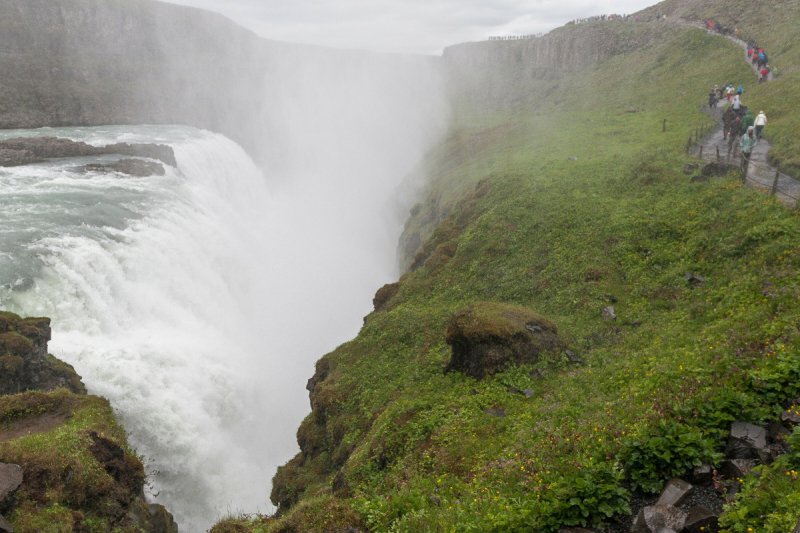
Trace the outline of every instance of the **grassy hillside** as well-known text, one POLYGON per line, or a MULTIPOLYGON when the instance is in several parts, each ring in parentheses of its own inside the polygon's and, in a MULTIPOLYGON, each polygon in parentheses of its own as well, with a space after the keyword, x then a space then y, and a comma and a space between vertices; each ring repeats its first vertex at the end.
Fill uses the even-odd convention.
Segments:
MULTIPOLYGON (((630 492, 659 492, 663 481, 705 461, 715 465, 733 419, 763 424, 776 418, 800 392, 800 351, 796 344, 800 322, 800 231, 796 213, 741 185, 734 175, 693 184, 680 170, 693 160, 681 151, 690 130, 711 120, 700 110, 711 86, 728 82, 745 84, 745 104, 766 108, 771 115, 767 133, 784 168, 793 168, 797 125, 794 43, 773 54, 777 81, 760 87, 736 44, 696 29, 670 25, 671 31, 637 51, 617 55, 573 73, 521 80, 508 76, 495 79, 517 95, 504 103, 481 98, 481 88, 460 95, 452 134, 423 162, 432 179, 423 202, 412 210, 401 247, 409 272, 376 294, 376 307, 358 336, 317 362, 311 412, 297 432, 302 452, 275 475, 272 499, 279 507, 278 516, 223 520, 213 531, 342 531, 349 527, 373 531, 554 531, 566 524, 600 528, 629 513, 630 492), (559 348, 480 380, 458 372, 444 372, 452 353, 445 334, 465 308, 479 314, 486 330, 502 336, 504 312, 490 302, 519 306, 556 324, 561 341, 583 361, 576 364, 559 348), (683 278, 690 271, 706 280, 696 286, 683 278), (604 319, 601 310, 613 304, 617 319, 604 319), (495 416, 486 409, 502 409, 504 417, 495 416)), ((730 531, 787 532, 800 514, 799 458, 790 454, 762 471, 761 479, 747 477, 740 499, 730 503, 722 525, 730 531)), ((774 13, 744 28, 775 47, 792 33, 774 13)), ((619 25, 600 23, 613 35, 619 25)), ((579 38, 580 27, 562 29, 579 38)))

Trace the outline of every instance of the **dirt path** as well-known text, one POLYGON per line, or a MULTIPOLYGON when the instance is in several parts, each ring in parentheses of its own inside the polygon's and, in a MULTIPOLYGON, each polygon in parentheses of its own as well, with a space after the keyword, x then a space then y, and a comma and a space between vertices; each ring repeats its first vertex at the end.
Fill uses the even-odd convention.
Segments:
POLYGON ((14 422, 8 426, 0 426, 0 443, 35 434, 39 434, 47 432, 68 420, 72 416, 63 411, 59 410, 44 413, 40 415, 24 419, 14 422))

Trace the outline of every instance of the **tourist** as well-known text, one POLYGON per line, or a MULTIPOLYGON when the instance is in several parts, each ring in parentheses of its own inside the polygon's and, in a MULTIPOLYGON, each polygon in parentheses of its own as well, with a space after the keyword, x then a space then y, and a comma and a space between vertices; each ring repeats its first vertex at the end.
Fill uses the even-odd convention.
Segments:
POLYGON ((731 104, 731 108, 735 111, 738 116, 740 111, 741 106, 741 102, 739 94, 736 94, 733 98, 733 100, 731 104))
POLYGON ((717 98, 717 94, 715 88, 714 90, 713 88, 709 94, 709 108, 716 108, 717 98))
POLYGON ((737 118, 736 114, 731 107, 728 107, 724 113, 722 117, 723 127, 723 140, 727 138, 728 135, 732 134, 731 129, 736 118, 737 118))
POLYGON ((754 149, 758 142, 758 139, 755 135, 753 126, 749 126, 747 130, 747 134, 742 136, 740 143, 740 149, 745 160, 749 161, 751 157, 753 149, 754 149))
POLYGON ((737 114, 731 124, 729 132, 728 151, 730 153, 733 147, 735 140, 740 136, 742 132, 741 127, 741 119, 737 114))
POLYGON ((762 109, 757 116, 754 121, 755 131, 756 135, 759 140, 762 138, 763 129, 767 122, 767 117, 762 109))
POLYGON ((727 87, 726 91, 727 95, 727 101, 730 102, 732 98, 734 89, 732 84, 729 84, 727 87))
POLYGON ((742 132, 746 131, 751 128, 754 124, 754 119, 749 109, 745 113, 745 114, 742 118, 741 122, 742 126, 742 132))

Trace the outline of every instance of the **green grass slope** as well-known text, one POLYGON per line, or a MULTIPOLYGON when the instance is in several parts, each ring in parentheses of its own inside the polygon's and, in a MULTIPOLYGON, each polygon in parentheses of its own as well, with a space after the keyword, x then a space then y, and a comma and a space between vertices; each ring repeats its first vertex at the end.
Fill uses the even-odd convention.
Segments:
MULTIPOLYGON (((681 151, 690 130, 711 121, 701 110, 710 86, 729 82, 745 84, 745 105, 780 104, 792 85, 790 54, 775 84, 758 86, 737 45, 698 29, 676 26, 639 48, 559 76, 498 80, 518 96, 503 102, 481 99, 481 88, 458 95, 453 131, 422 163, 432 179, 424 200, 412 210, 400 248, 410 271, 378 293, 375 307, 358 336, 317 362, 311 412, 297 432, 301 453, 276 473, 272 496, 280 511, 275 517, 232 517, 217 524, 213 532, 366 531, 555 531, 566 524, 600 528, 629 513, 630 490, 657 492, 664 481, 702 462, 719 463, 718 450, 735 418, 762 424, 774 419, 800 392, 800 351, 796 344, 800 322, 800 230, 796 214, 762 194, 742 187, 734 176, 692 184, 680 170, 692 159, 681 151), (492 334, 503 329, 502 310, 523 308, 557 327, 559 339, 584 362, 571 362, 559 348, 480 380, 445 369, 452 355, 445 337, 449 323, 467 308, 483 310, 482 330, 492 334), (615 297, 616 320, 601 317, 609 295, 615 297), (705 277, 705 283, 695 287, 683 279, 688 271, 705 277), (504 418, 484 412, 502 409, 504 418), (530 398, 515 391, 531 388, 530 398)), ((800 514, 799 456, 789 454, 751 479, 722 521, 728 531, 787 532, 800 514)), ((784 143, 799 113, 787 105, 785 116, 770 122, 768 133, 788 162, 795 141, 784 143)), ((605 22, 608 34, 631 29, 605 22)), ((578 38, 581 27, 563 29, 578 38)))

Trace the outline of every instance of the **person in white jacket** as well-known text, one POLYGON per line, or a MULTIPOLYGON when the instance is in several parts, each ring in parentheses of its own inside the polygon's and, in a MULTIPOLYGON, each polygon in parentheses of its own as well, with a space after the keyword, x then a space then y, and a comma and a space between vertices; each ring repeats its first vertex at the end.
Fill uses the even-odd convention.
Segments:
POLYGON ((760 111, 756 118, 754 122, 756 133, 757 138, 761 140, 763 129, 767 122, 767 118, 763 111, 760 111))
POLYGON ((733 98, 731 106, 733 109, 737 114, 737 116, 740 112, 741 103, 740 98, 738 94, 736 94, 733 98))

